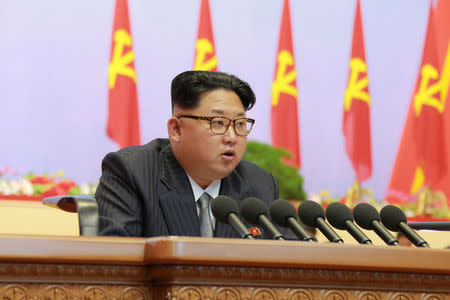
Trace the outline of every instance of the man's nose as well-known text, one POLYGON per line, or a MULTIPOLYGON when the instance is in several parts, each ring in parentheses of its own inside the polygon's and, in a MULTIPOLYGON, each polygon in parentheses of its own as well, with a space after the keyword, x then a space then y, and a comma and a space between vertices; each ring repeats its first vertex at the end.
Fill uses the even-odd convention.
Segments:
POLYGON ((235 129, 234 122, 231 122, 227 130, 223 135, 224 139, 228 141, 232 141, 236 140, 237 135, 235 129))

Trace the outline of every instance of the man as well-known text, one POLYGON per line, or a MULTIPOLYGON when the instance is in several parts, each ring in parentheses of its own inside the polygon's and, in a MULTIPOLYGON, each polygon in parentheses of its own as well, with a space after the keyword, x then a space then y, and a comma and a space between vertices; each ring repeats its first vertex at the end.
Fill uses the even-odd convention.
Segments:
MULTIPOLYGON (((102 174, 96 193, 99 209, 99 235, 138 236, 146 237, 168 235, 193 236, 239 237, 230 225, 216 222, 210 211, 210 203, 199 201, 205 198, 211 199, 221 195, 227 195, 236 201, 238 205, 245 199, 251 196, 260 198, 268 204, 278 197, 278 186, 274 176, 252 163, 242 160, 246 147, 247 136, 251 131, 254 120, 246 117, 246 111, 252 108, 255 102, 255 96, 250 86, 235 76, 219 72, 188 71, 180 74, 173 79, 171 87, 172 107, 172 116, 167 123, 169 139, 156 139, 145 145, 128 147, 107 155, 102 162, 102 174), (205 218, 209 221, 209 229, 203 225, 205 218), (206 205, 202 211, 200 202, 206 205)), ((267 237, 259 227, 255 232, 262 231, 261 237, 267 237)))
POLYGON ((400 246, 410 247, 414 245, 413 244, 402 232, 398 232, 396 236, 396 238, 398 241, 400 246))

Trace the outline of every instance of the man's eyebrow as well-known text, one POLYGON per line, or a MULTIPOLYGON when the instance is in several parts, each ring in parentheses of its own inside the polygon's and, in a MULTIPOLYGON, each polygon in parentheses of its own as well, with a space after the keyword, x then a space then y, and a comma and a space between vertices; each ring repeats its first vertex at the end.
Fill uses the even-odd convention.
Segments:
MULTIPOLYGON (((213 109, 211 112, 211 113, 220 115, 224 115, 226 113, 223 110, 219 109, 213 109)), ((241 116, 245 116, 245 113, 243 112, 240 112, 236 113, 236 116, 241 117, 241 116)))
POLYGON ((224 111, 219 109, 213 109, 211 112, 215 114, 219 114, 223 115, 224 113, 224 111))

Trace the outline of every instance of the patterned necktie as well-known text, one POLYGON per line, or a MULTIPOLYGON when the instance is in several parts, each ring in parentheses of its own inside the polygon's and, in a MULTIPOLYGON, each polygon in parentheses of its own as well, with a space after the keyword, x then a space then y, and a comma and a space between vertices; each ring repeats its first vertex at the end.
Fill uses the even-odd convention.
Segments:
POLYGON ((214 234, 211 220, 209 212, 209 203, 211 198, 210 195, 205 192, 201 196, 198 200, 198 201, 200 208, 199 221, 200 219, 200 228, 201 236, 204 237, 213 237, 214 234))

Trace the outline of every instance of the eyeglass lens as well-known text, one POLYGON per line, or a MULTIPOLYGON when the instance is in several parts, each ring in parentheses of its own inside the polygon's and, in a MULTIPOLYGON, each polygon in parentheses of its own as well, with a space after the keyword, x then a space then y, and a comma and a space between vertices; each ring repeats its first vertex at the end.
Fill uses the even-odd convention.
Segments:
MULTIPOLYGON (((232 121, 228 119, 219 117, 211 120, 211 130, 216 134, 222 134, 226 132, 229 126, 232 121)), ((234 128, 235 132, 239 135, 248 135, 252 127, 252 122, 249 120, 244 118, 242 119, 238 119, 234 120, 234 128)))

